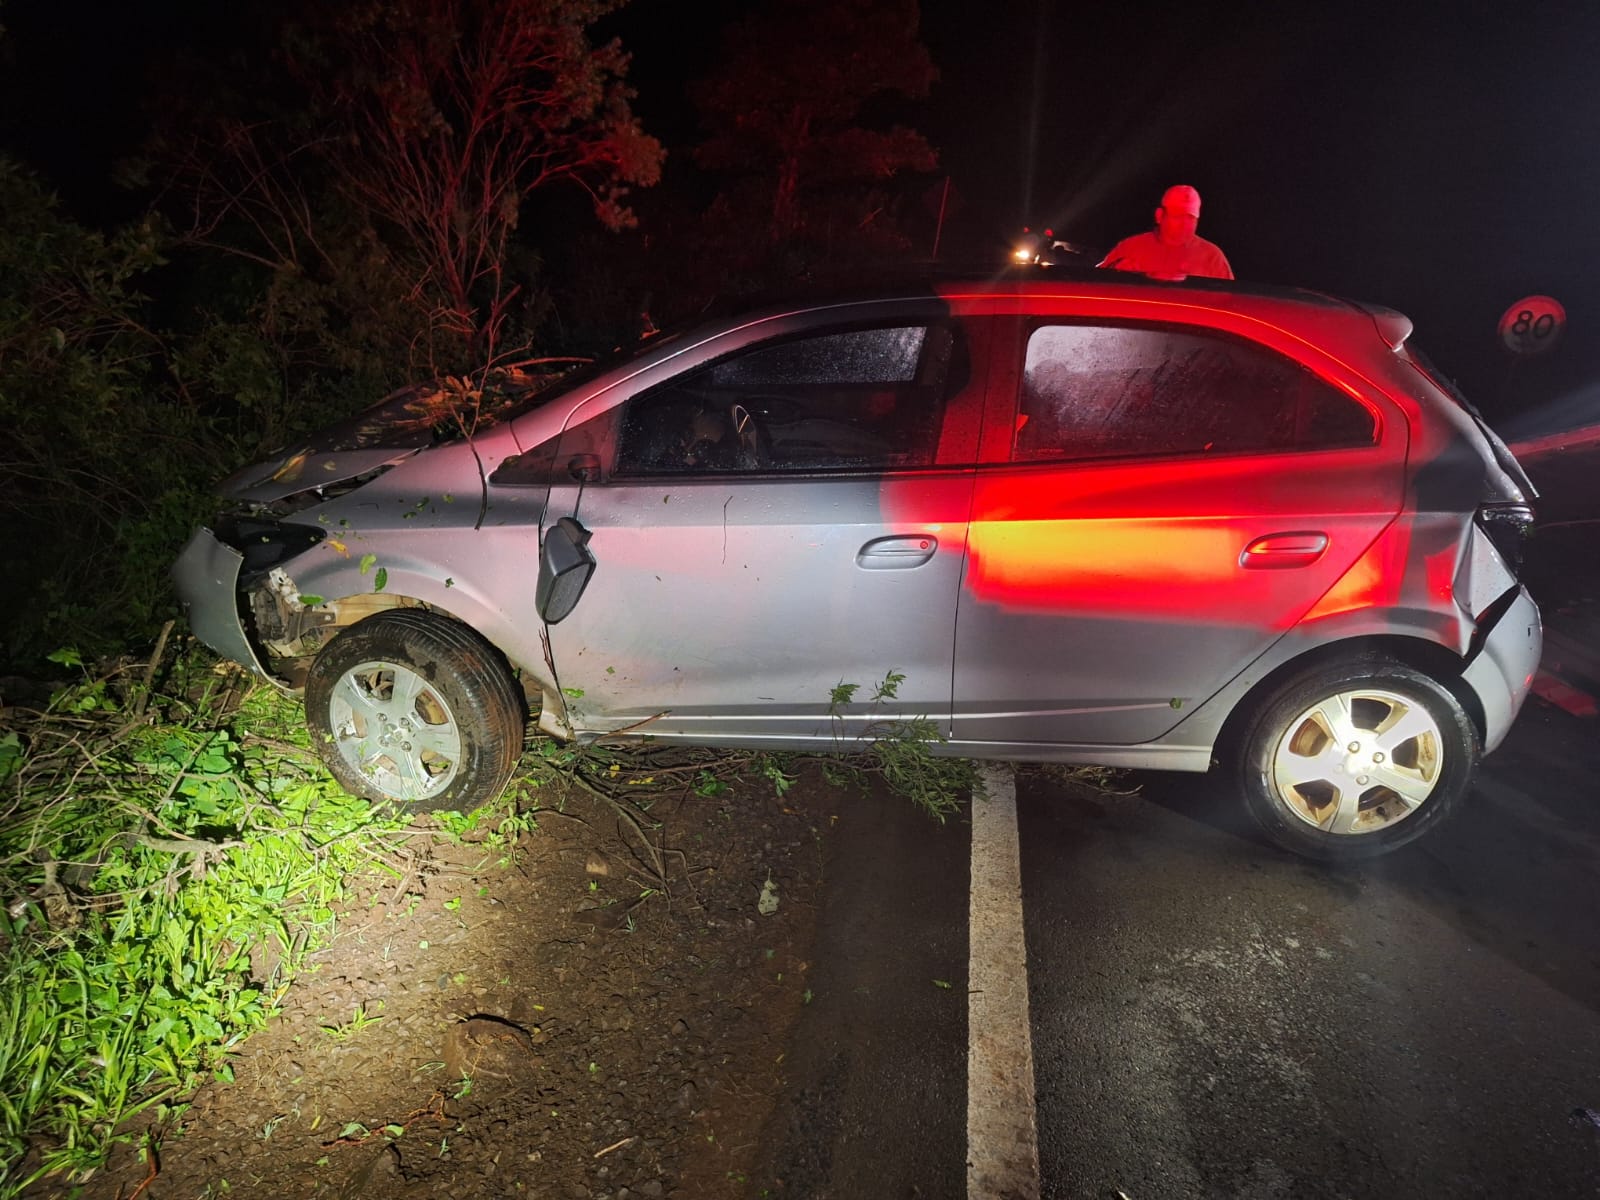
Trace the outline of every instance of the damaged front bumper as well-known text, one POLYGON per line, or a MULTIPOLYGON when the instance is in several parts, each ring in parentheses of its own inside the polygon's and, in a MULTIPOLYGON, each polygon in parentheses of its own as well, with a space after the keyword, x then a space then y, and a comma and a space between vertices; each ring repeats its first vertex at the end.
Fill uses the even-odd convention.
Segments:
POLYGON ((301 553, 324 540, 320 529, 258 519, 223 517, 212 527, 202 527, 189 539, 173 567, 175 589, 195 635, 208 646, 290 692, 303 689, 312 660, 329 639, 341 629, 381 610, 418 603, 404 596, 372 592, 325 602, 321 596, 302 595, 288 570, 301 553))
POLYGON ((222 541, 209 529, 202 527, 186 543, 172 568, 175 589, 193 632, 203 643, 224 657, 239 663, 275 683, 279 682, 264 666, 251 642, 240 614, 239 578, 244 559, 243 554, 222 541))

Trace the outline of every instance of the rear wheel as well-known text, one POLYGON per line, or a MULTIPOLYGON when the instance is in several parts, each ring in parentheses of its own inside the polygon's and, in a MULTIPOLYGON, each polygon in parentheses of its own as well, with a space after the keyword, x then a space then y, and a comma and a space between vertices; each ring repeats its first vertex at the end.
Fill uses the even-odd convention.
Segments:
POLYGON ((509 781, 523 746, 524 718, 516 686, 499 654, 474 631, 454 620, 416 609, 396 609, 369 617, 339 635, 318 654, 308 675, 305 700, 308 725, 322 758, 339 783, 352 794, 421 810, 468 809, 496 799, 509 781))
POLYGON ((1419 837, 1448 817, 1468 791, 1479 753, 1478 730, 1453 694, 1432 677, 1390 659, 1372 659, 1336 667, 1322 667, 1289 680, 1261 705, 1245 736, 1240 762, 1243 793, 1249 811, 1270 839, 1297 853, 1324 860, 1358 859, 1383 854, 1419 837))

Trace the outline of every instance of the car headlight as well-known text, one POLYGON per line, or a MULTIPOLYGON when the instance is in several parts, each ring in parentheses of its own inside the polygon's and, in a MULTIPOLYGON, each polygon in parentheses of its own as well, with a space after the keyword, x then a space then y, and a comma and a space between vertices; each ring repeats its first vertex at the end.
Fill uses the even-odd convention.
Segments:
POLYGON ((318 527, 249 517, 232 517, 219 520, 213 530, 217 537, 243 555, 240 578, 245 579, 258 575, 322 542, 327 533, 318 527))

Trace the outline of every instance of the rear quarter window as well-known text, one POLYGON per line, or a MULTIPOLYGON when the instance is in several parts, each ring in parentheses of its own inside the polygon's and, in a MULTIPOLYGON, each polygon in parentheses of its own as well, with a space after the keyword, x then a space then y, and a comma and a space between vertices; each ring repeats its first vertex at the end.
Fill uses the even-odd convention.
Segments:
POLYGON ((1154 327, 1076 323, 1038 325, 1028 337, 1012 456, 1018 461, 1141 456, 1311 450, 1372 444, 1377 429, 1371 411, 1300 363, 1251 342, 1210 331, 1154 327))

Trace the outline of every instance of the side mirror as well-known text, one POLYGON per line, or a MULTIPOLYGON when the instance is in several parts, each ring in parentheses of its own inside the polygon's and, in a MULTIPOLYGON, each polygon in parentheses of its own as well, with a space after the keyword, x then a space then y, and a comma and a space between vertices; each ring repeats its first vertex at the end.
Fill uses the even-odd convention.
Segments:
POLYGON ((574 517, 561 517, 544 532, 536 591, 536 609, 547 624, 558 624, 575 608, 595 569, 596 560, 586 546, 592 535, 574 517))

